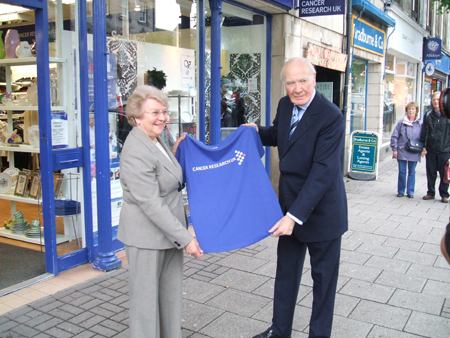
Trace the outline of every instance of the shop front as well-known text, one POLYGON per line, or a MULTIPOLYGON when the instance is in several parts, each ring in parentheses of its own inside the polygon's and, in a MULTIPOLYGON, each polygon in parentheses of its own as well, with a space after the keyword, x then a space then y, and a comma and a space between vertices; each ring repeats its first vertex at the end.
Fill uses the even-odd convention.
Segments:
POLYGON ((382 136, 384 128, 383 119, 393 120, 393 113, 386 104, 383 99, 383 93, 385 72, 386 50, 390 44, 390 37, 388 33, 389 27, 396 27, 396 21, 390 16, 372 4, 365 0, 355 0, 352 2, 353 8, 352 25, 351 80, 351 91, 349 99, 351 103, 350 125, 349 132, 353 132, 357 130, 366 131, 373 131, 382 136))
POLYGON ((388 55, 386 59, 385 76, 384 104, 386 112, 383 117, 383 142, 388 148, 391 135, 396 123, 404 117, 406 104, 412 101, 417 102, 421 107, 422 69, 422 55, 416 51, 422 50, 424 31, 418 24, 409 22, 411 19, 393 11, 389 14, 395 19, 396 25, 395 29, 389 29, 388 55))
MULTIPOLYGON (((4 205, 1 220, 14 224, 0 228, 0 242, 16 247, 23 246, 40 254, 45 273, 55 274, 87 262, 94 262, 94 267, 101 270, 117 268, 121 263, 113 253, 123 247, 116 237, 122 199, 119 164, 122 147, 131 128, 126 119, 127 100, 137 85, 152 84, 161 88, 169 97, 170 119, 163 134, 164 140, 170 147, 183 132, 208 144, 214 144, 220 132, 221 103, 231 112, 242 106, 244 120, 265 124, 268 120, 266 112, 270 106, 271 16, 258 1, 259 10, 234 1, 144 0, 134 1, 108 0, 104 2, 53 0, 34 3, 27 0, 10 0, 0 2, 22 6, 19 19, 10 21, 0 27, 4 38, 7 32, 17 31, 20 41, 36 42, 36 54, 17 56, 0 60, 4 76, 0 81, 0 91, 12 101, 3 100, 1 108, 6 133, 11 134, 16 126, 22 142, 8 144, 9 134, 2 146, 2 174, 10 174, 11 186, 0 196, 4 205), (214 88, 220 89, 217 96, 214 88)), ((271 13, 288 11, 285 3, 272 1, 266 7, 271 13)))

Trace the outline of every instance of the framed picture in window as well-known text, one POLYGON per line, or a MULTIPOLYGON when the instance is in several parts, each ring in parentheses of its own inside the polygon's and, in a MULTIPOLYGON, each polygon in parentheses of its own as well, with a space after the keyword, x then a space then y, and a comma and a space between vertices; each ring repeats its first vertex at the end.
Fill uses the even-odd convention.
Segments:
POLYGON ((36 170, 33 175, 29 195, 29 197, 36 199, 39 197, 41 189, 41 177, 40 172, 36 170))
POLYGON ((24 196, 26 191, 29 176, 25 172, 21 171, 22 172, 19 172, 16 186, 14 194, 18 196, 24 196))
POLYGON ((63 183, 64 174, 62 173, 57 173, 59 174, 54 174, 54 184, 55 188, 54 192, 54 196, 56 199, 62 197, 63 183))

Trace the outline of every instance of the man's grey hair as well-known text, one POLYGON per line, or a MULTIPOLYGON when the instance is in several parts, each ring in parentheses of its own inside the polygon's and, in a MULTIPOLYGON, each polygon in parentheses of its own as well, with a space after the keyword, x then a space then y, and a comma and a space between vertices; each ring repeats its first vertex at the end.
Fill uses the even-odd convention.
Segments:
POLYGON ((296 57, 289 59, 284 65, 281 71, 280 76, 282 82, 285 83, 284 74, 285 67, 289 64, 297 62, 305 62, 309 67, 311 71, 311 74, 312 76, 317 73, 316 72, 314 65, 307 59, 303 57, 296 57))

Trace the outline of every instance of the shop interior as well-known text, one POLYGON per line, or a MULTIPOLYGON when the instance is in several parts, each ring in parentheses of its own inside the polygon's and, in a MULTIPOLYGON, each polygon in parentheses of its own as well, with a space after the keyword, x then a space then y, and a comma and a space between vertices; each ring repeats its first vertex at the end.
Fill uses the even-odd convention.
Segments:
MULTIPOLYGON (((137 85, 154 84, 159 78, 164 77, 162 89, 169 97, 170 118, 163 136, 165 142, 170 146, 182 132, 197 138, 200 111, 206 115, 206 144, 209 138, 210 76, 211 35, 209 2, 205 0, 206 74, 206 106, 200 108, 197 95, 197 70, 200 63, 197 53, 197 4, 191 0, 106 0, 107 48, 111 55, 108 66, 109 138, 110 148, 112 224, 115 236, 122 203, 119 166, 121 148, 130 129, 126 119, 126 101, 137 85)), ((39 176, 39 111, 37 110, 34 11, 13 8, 7 13, 0 13, 0 121, 2 146, 0 144, 0 243, 44 253, 42 205, 39 176), (17 40, 13 52, 8 43, 13 40, 17 40), (2 56, 2 46, 12 54, 2 56)), ((239 100, 244 106, 245 120, 265 124, 265 106, 266 24, 264 16, 223 3, 221 32, 222 98, 231 112, 239 100)), ((50 85, 53 149, 79 147, 86 143, 81 140, 79 91, 77 79, 78 57, 77 6, 74 0, 48 0, 50 71, 50 85)), ((86 246, 84 228, 82 167, 54 172, 54 184, 56 217, 57 256, 65 255, 86 246), (61 202, 61 210, 56 203, 61 202)), ((97 230, 95 167, 95 145, 91 133, 91 174, 94 244, 97 230)), ((93 64, 93 29, 92 2, 87 0, 89 64, 93 64)), ((93 95, 93 82, 89 82, 90 118, 95 126, 95 113, 93 95)), ((0 1, 1 9, 10 7, 0 1)))

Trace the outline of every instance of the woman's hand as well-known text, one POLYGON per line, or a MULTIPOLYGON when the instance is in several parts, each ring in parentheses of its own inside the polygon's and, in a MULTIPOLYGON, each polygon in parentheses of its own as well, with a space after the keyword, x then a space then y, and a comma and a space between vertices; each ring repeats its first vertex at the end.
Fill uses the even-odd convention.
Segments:
POLYGON ((186 245, 185 250, 189 255, 194 257, 197 258, 198 258, 204 255, 203 251, 202 251, 196 238, 194 237, 190 243, 186 245))
POLYGON ((398 151, 393 151, 393 158, 396 158, 397 160, 398 156, 398 151))
POLYGON ((424 157, 427 153, 426 147, 425 149, 424 147, 421 153, 421 156, 424 157))
POLYGON ((258 126, 254 123, 247 123, 243 125, 246 127, 254 127, 258 133, 259 131, 258 126))
POLYGON ((174 144, 172 148, 172 152, 175 157, 176 155, 177 149, 180 143, 186 138, 186 134, 182 134, 176 141, 174 144))

